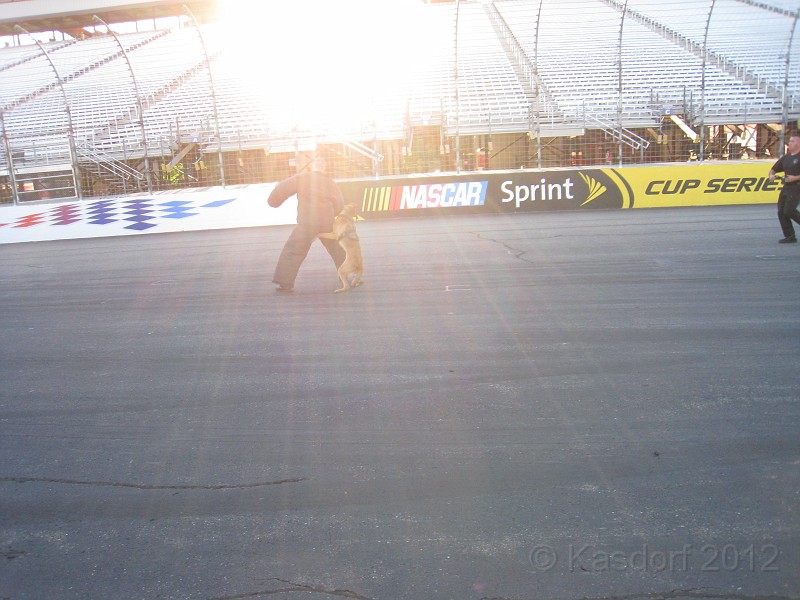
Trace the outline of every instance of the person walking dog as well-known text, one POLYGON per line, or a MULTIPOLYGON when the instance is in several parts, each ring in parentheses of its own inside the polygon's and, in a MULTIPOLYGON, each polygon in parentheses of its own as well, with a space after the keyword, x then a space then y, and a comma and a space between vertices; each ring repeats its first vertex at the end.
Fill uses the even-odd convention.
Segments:
MULTIPOLYGON (((332 178, 326 174, 327 164, 323 158, 317 157, 312 161, 310 170, 299 173, 278 183, 268 197, 268 204, 272 207, 278 208, 291 196, 296 195, 298 204, 297 215, 297 224, 287 239, 278 260, 272 281, 278 285, 276 292, 292 292, 298 272, 312 245, 320 233, 331 232, 335 216, 342 210, 344 205, 342 192, 332 178)), ((336 240, 320 239, 322 243, 331 257, 337 270, 345 260, 345 252, 336 240)))

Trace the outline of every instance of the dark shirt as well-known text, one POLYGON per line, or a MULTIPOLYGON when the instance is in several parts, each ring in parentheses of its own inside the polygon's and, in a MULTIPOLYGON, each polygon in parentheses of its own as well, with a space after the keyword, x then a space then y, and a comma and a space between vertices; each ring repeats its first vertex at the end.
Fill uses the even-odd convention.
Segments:
MULTIPOLYGON (((774 172, 778 173, 782 172, 786 175, 796 176, 800 175, 800 153, 796 154, 786 154, 777 160, 772 169, 774 172)), ((784 187, 789 186, 797 186, 800 182, 796 181, 789 183, 784 181, 784 187)))
POLYGON ((306 226, 324 232, 330 231, 335 216, 342 210, 344 205, 342 193, 333 179, 321 172, 309 171, 293 176, 277 184, 269 196, 268 202, 271 207, 280 207, 290 196, 297 195, 298 204, 297 221, 298 225, 306 226))

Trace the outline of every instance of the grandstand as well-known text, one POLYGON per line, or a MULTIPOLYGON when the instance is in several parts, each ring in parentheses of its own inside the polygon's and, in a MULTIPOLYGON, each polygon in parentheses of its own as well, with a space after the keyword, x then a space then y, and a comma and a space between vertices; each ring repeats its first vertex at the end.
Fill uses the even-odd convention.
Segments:
MULTIPOLYGON (((781 152, 782 133, 800 117, 800 2, 793 0, 683 0, 500 0, 427 2, 407 0, 416 25, 401 44, 395 36, 376 49, 376 37, 363 45, 364 56, 399 55, 406 65, 401 74, 387 57, 384 70, 372 64, 358 72, 359 58, 349 55, 341 85, 304 105, 286 90, 300 80, 324 79, 332 89, 334 64, 302 63, 295 73, 286 69, 295 49, 268 53, 258 35, 234 35, 212 0, 197 2, 93 0, 76 9, 69 1, 20 0, 0 3, 0 121, 0 201, 20 203, 49 198, 88 197, 185 186, 227 185, 274 181, 301 167, 306 152, 321 151, 333 157, 338 178, 484 169, 540 168, 612 162, 616 164, 774 156, 781 152)), ((360 20, 362 30, 386 30, 379 11, 360 20)), ((302 36, 302 23, 283 22, 281 27, 302 36)), ((343 3, 337 29, 352 19, 343 3)), ((329 39, 319 53, 334 53, 329 39)))

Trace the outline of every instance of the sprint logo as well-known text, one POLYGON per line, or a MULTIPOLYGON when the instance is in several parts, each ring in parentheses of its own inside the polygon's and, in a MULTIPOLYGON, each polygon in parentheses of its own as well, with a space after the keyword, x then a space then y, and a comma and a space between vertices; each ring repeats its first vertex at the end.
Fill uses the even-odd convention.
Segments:
POLYGON ((587 198, 580 206, 583 206, 598 198, 607 191, 606 187, 598 182, 593 178, 579 172, 580 176, 587 185, 589 192, 587 198))
POLYGON ((515 202, 516 208, 520 208, 521 204, 525 202, 535 202, 538 200, 546 201, 567 199, 568 200, 574 199, 573 182, 568 176, 563 183, 559 182, 548 182, 545 178, 541 178, 540 182, 535 184, 514 185, 513 181, 509 180, 502 183, 501 188, 502 195, 501 199, 502 203, 515 202))

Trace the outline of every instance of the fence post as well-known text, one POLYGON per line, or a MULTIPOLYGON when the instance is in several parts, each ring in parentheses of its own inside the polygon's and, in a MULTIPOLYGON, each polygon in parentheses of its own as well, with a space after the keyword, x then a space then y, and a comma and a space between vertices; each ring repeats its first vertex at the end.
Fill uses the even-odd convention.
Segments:
POLYGON ((151 173, 150 175, 148 148, 144 120, 142 98, 139 89, 137 79, 127 52, 116 33, 113 31, 105 21, 96 15, 93 15, 93 19, 102 24, 110 35, 114 38, 125 60, 132 79, 136 101, 138 116, 139 126, 141 130, 144 158, 146 183, 148 195, 152 193, 151 173))
POLYGON ((2 128, 2 135, 7 157, 9 176, 9 184, 11 188, 13 204, 18 206, 19 202, 15 171, 13 157, 9 139, 6 133, 5 120, 5 113, 0 110, 0 128, 2 128))
POLYGON ((708 34, 712 16, 716 0, 711 1, 705 27, 702 51, 701 74, 701 88, 700 117, 700 144, 699 161, 703 163, 705 156, 705 123, 706 101, 706 68, 708 52, 708 34))
POLYGON ((184 3, 183 8, 192 21, 197 32, 205 59, 205 63, 208 71, 210 90, 215 126, 215 134, 217 138, 217 148, 220 178, 223 189, 226 184, 222 146, 215 86, 212 72, 211 63, 204 38, 194 15, 188 6, 184 3))
POLYGON ((461 169, 460 134, 460 108, 459 85, 458 58, 459 21, 460 4, 460 0, 456 0, 455 38, 454 80, 455 104, 456 122, 455 127, 456 147, 456 173, 460 173, 461 169))
POLYGON ((49 54, 39 40, 35 38, 26 30, 17 23, 14 28, 22 33, 31 37, 47 60, 55 76, 63 98, 65 111, 67 118, 67 132, 69 149, 73 172, 74 189, 79 200, 82 199, 82 193, 80 181, 80 174, 77 153, 74 136, 74 129, 69 102, 61 77, 49 54))
POLYGON ((618 154, 619 165, 620 169, 623 165, 624 152, 622 116, 623 112, 623 64, 622 57, 623 37, 625 18, 627 11, 627 6, 628 0, 624 1, 620 21, 620 25, 618 47, 618 93, 617 116, 617 125, 619 129, 618 154))
POLYGON ((800 20, 800 7, 795 14, 786 50, 786 55, 782 105, 782 110, 781 147, 782 152, 785 147, 785 133, 788 126, 789 98, 788 90, 789 84, 789 71, 791 63, 791 51, 798 20, 800 20))

